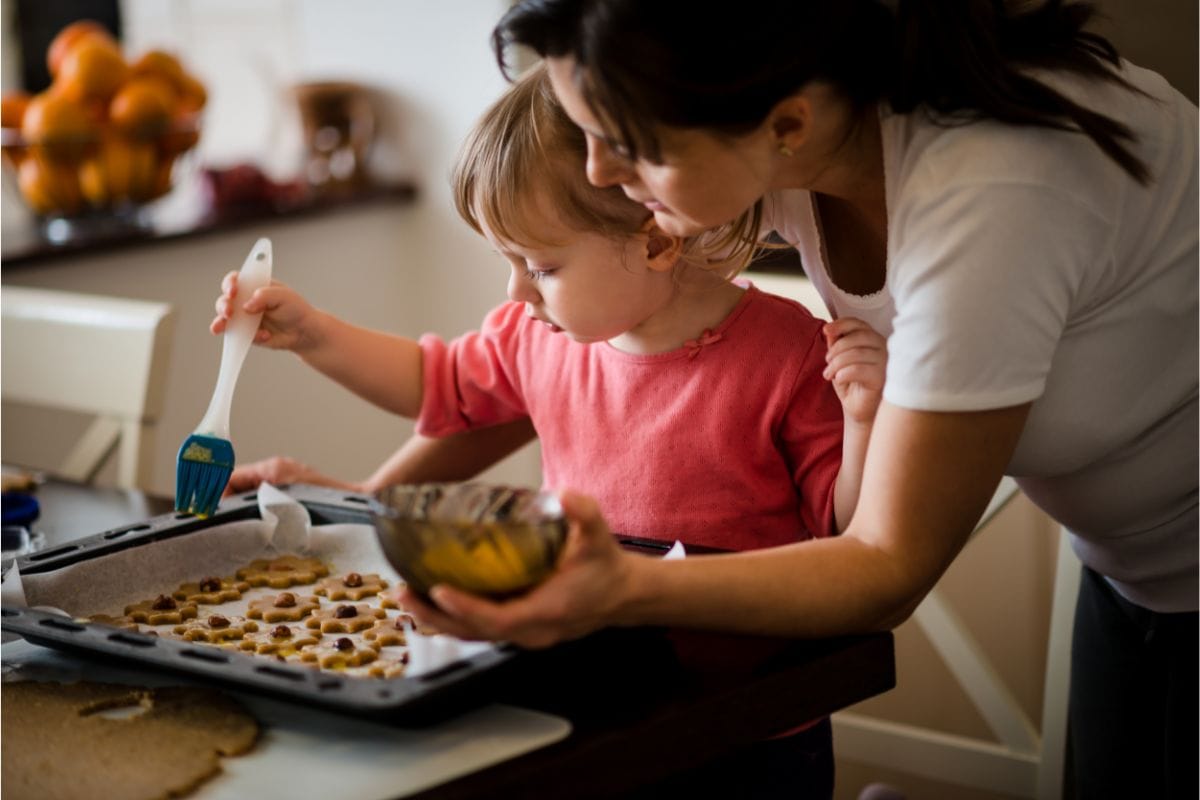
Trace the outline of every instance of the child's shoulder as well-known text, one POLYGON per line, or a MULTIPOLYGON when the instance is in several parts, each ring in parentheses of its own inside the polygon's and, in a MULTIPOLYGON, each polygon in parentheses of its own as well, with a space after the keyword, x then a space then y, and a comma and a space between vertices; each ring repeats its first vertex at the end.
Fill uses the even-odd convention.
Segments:
POLYGON ((754 326, 776 331, 793 337, 797 335, 819 335, 824 322, 816 317, 801 303, 793 299, 770 293, 760 289, 751 282, 747 288, 747 318, 754 326))
POLYGON ((768 293, 749 284, 743 303, 742 311, 731 330, 737 329, 742 346, 751 348, 765 357, 775 354, 786 355, 790 361, 800 355, 800 362, 817 356, 823 361, 825 346, 822 330, 824 323, 800 303, 792 299, 768 293))

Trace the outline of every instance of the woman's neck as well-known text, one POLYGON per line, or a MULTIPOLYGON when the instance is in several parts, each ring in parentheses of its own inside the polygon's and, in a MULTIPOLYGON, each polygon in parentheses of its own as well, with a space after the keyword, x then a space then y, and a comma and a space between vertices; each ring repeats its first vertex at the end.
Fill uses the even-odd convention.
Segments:
POLYGON ((856 114, 844 110, 840 123, 819 134, 813 143, 814 159, 820 166, 812 173, 791 175, 792 188, 803 188, 818 194, 827 195, 852 207, 856 217, 864 221, 876 236, 886 239, 887 221, 881 127, 877 108, 873 103, 856 114))
POLYGON ((677 272, 675 288, 668 301, 657 311, 634 329, 612 339, 608 343, 622 352, 637 355, 648 355, 673 351, 682 347, 688 342, 698 340, 708 331, 721 325, 740 301, 746 290, 710 271, 691 265, 685 265, 677 272))

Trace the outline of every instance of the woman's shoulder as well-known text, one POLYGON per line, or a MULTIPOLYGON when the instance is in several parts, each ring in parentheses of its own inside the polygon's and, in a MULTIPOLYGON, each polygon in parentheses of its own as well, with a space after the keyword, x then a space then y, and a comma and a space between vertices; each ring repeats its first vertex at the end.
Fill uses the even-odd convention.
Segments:
MULTIPOLYGON (((884 109, 880 115, 890 200, 898 204, 911 195, 988 184, 1020 184, 1051 189, 1054 196, 1074 195, 1082 201, 1093 201, 1099 196, 1114 196, 1133 179, 1089 138, 1076 131, 1007 123, 991 119, 937 118, 922 109, 900 115, 884 109)), ((1159 161, 1159 150, 1174 140, 1194 138, 1194 125, 1180 112, 1191 104, 1156 73, 1125 63, 1119 75, 1128 85, 1045 71, 1032 76, 1091 111, 1105 115, 1135 133, 1134 153, 1151 165, 1159 161)))

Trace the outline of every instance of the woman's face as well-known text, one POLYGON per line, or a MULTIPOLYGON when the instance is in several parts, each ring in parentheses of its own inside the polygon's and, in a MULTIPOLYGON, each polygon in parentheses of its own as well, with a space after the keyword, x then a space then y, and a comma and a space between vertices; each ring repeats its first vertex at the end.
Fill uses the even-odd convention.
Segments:
POLYGON ((568 116, 584 131, 588 145, 587 178, 596 186, 620 185, 627 196, 651 209, 660 228, 675 236, 691 236, 732 221, 773 188, 778 148, 766 125, 738 138, 719 137, 699 130, 668 128, 658 130, 662 163, 655 163, 642 158, 630 159, 604 129, 587 104, 573 78, 576 63, 569 57, 546 59, 550 81, 568 116))

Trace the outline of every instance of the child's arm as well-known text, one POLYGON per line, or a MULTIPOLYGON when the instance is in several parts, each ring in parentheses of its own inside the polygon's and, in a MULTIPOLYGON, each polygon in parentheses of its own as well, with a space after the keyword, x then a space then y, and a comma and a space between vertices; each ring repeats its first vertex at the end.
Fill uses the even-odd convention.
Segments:
POLYGON ((379 467, 362 485, 362 491, 373 492, 394 484, 436 481, 458 481, 470 479, 534 439, 537 434, 529 418, 525 417, 508 423, 472 429, 441 438, 433 438, 415 434, 379 467))
MULTIPOLYGON (((274 280, 271 285, 258 290, 241 305, 247 312, 264 314, 254 342, 275 349, 291 350, 316 369, 365 399, 389 411, 411 418, 419 415, 422 398, 422 366, 420 345, 414 340, 355 326, 314 308, 299 293, 274 280)), ((217 315, 210 327, 213 333, 223 332, 237 296, 237 272, 230 272, 222 282, 222 294, 216 304, 217 315)))
POLYGON ((399 448, 365 480, 357 482, 346 481, 326 475, 296 459, 284 456, 275 456, 235 467, 226 486, 225 496, 255 489, 263 482, 278 485, 304 483, 366 494, 371 494, 393 484, 468 480, 536 438, 536 433, 528 417, 508 423, 465 431, 445 437, 433 438, 415 434, 399 448))
POLYGON ((823 326, 827 345, 825 378, 831 381, 843 408, 844 422, 842 463, 835 487, 835 516, 839 532, 844 531, 848 525, 858 501, 871 429, 880 404, 886 371, 886 340, 866 323, 856 318, 842 318, 823 326))

